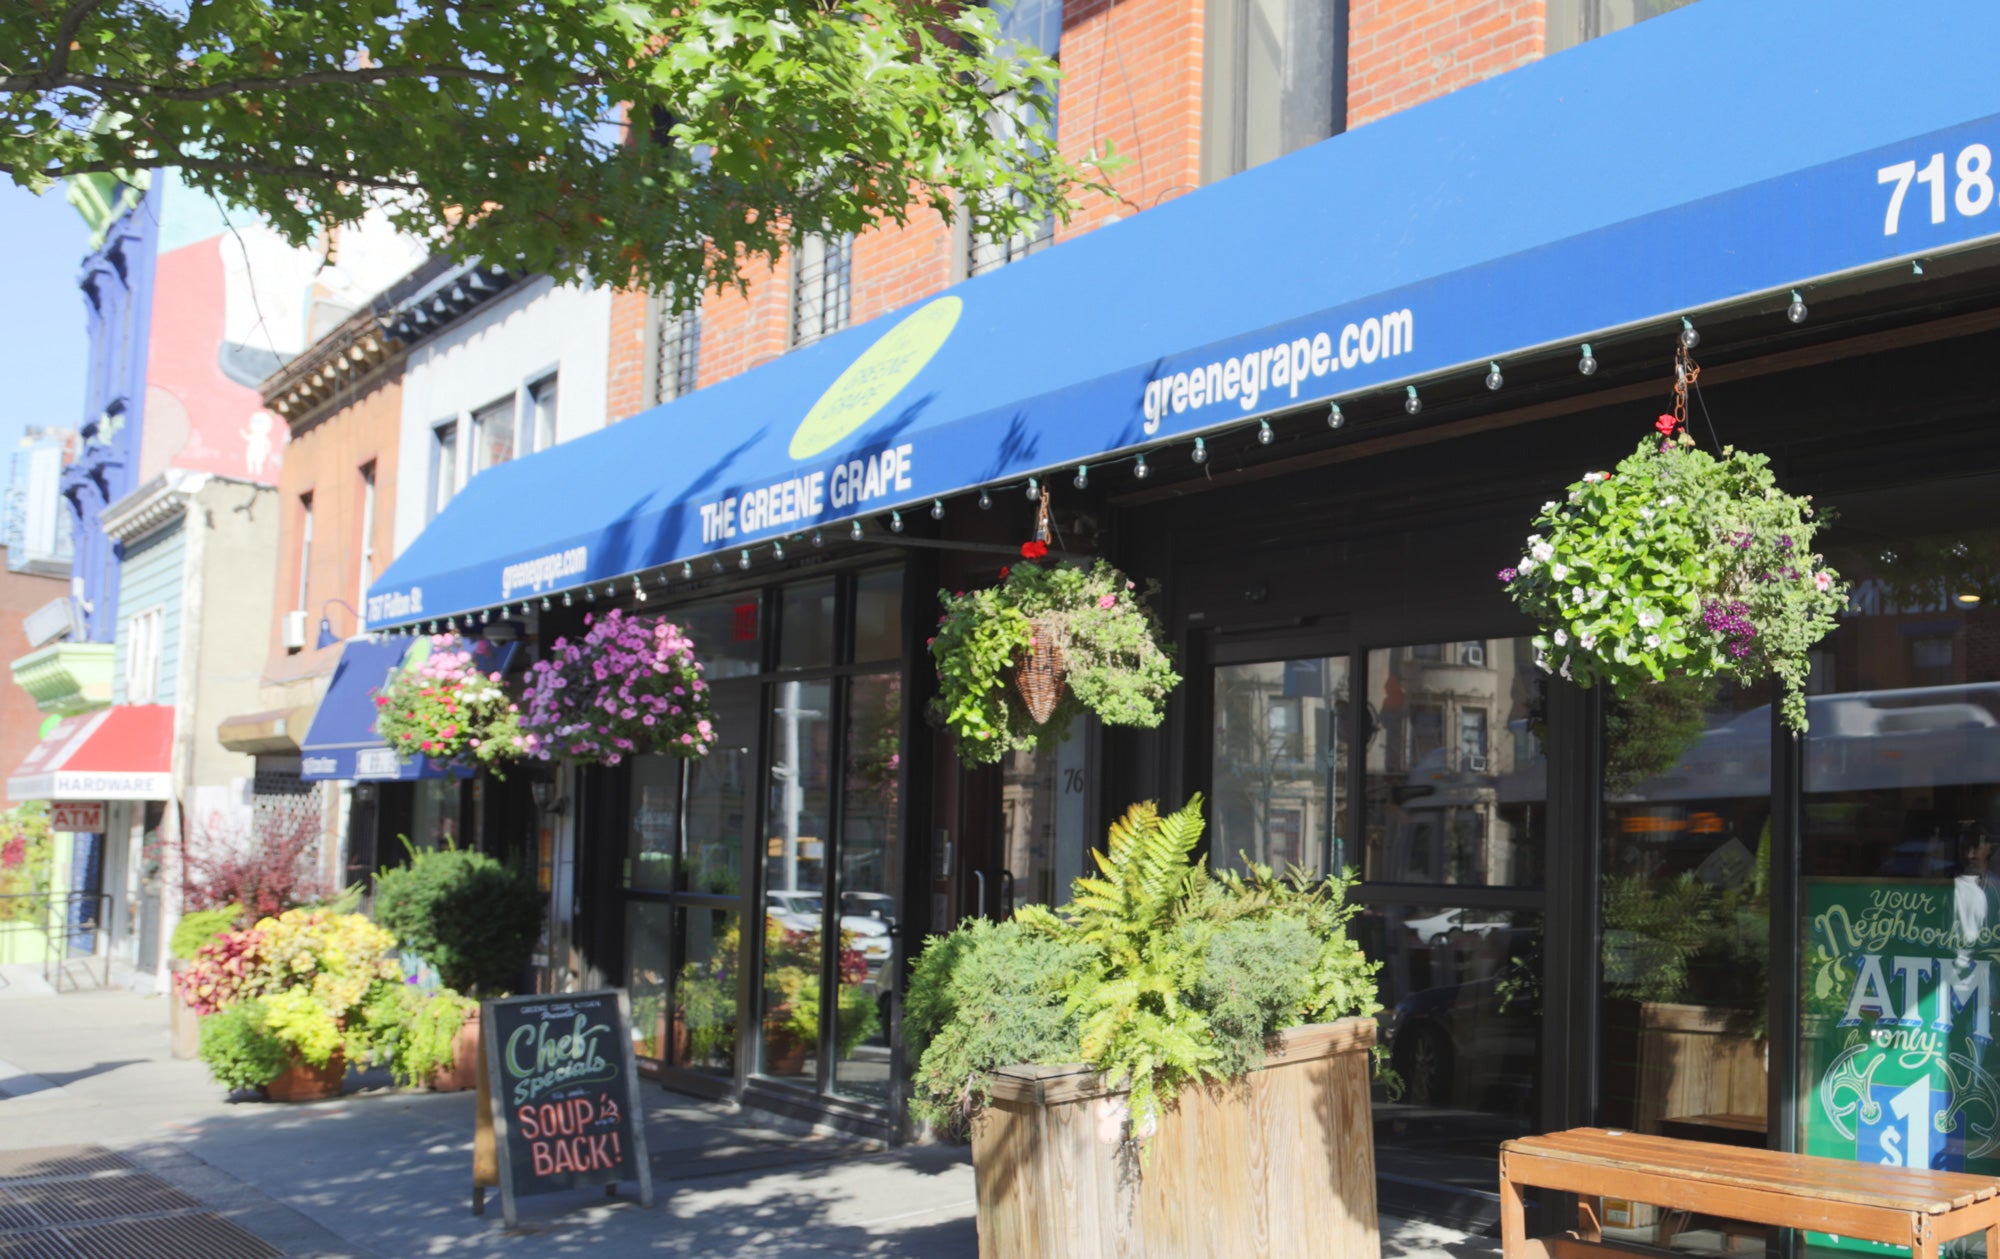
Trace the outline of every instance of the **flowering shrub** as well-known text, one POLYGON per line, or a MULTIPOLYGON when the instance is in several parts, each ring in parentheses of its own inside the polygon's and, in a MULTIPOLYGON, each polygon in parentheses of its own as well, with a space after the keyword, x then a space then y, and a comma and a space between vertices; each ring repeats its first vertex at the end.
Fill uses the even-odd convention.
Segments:
POLYGON ((52 884, 54 860, 54 834, 49 824, 47 804, 35 801, 0 813, 0 921, 41 921, 47 913, 47 896, 52 884))
POLYGON ((1818 526, 1808 499, 1778 490, 1765 457, 1724 448, 1720 459, 1698 449, 1672 416, 1661 416, 1660 438, 1648 438, 1611 473, 1592 472, 1570 488, 1564 500, 1544 504, 1522 560, 1498 573, 1513 600, 1543 627, 1535 642, 1544 665, 1587 685, 1604 682, 1625 695, 1665 677, 1761 679, 1774 676, 1785 684, 1781 713, 1791 728, 1804 730, 1807 650, 1830 630, 1845 601, 1845 586, 1811 547, 1818 526))
POLYGON ((336 914, 321 910, 292 909, 274 918, 264 918, 247 930, 227 932, 201 948, 192 966, 175 979, 184 997, 197 1014, 206 1015, 241 1001, 301 989, 325 1007, 330 1018, 344 1019, 377 983, 400 983, 403 977, 393 957, 395 938, 360 914, 336 914))
MULTIPOLYGON (((1101 559, 1088 568, 1024 563, 1004 571, 1001 586, 939 596, 946 612, 929 644, 942 684, 934 711, 958 739, 958 757, 967 764, 998 762, 1009 750, 1027 750, 1059 739, 1081 705, 1109 724, 1154 727, 1163 719, 1165 697, 1180 680, 1162 644, 1158 621, 1131 579, 1101 559), (1045 634, 1062 652, 1066 693, 1045 724, 1036 724, 1010 680, 1010 669, 1045 634)), ((1022 548, 1025 559, 1047 553, 1045 544, 1031 541, 1022 548)))
POLYGON ((484 673, 458 634, 444 633, 432 636, 390 676, 376 696, 377 730, 389 747, 406 759, 422 754, 440 762, 496 766, 500 762, 532 756, 539 750, 539 738, 522 730, 519 705, 504 690, 499 672, 484 673))
POLYGON ((579 642, 557 637, 546 658, 532 666, 524 698, 523 732, 536 741, 536 753, 544 759, 557 755, 615 765, 627 756, 663 751, 689 758, 706 755, 715 739, 708 693, 692 643, 681 628, 659 617, 629 616, 615 609, 601 617, 586 616, 587 632, 579 642))

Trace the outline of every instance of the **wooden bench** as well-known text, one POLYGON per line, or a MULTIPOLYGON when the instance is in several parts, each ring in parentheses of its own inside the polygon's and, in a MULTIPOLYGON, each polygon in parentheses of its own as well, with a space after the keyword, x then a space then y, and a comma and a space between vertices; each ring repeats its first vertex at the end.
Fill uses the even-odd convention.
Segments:
POLYGON ((1889 1167, 1601 1129, 1579 1129, 1503 1142, 1500 1158, 1501 1221, 1504 1259, 1578 1259, 1610 1253, 1643 1254, 1604 1242, 1597 1209, 1600 1198, 1611 1197, 1763 1225, 1815 1231, 1912 1248, 1912 1259, 1936 1259, 1943 1242, 1984 1231, 1988 1255, 2000 1256, 2000 1182, 1973 1175, 1889 1167), (1574 1232, 1532 1239, 1526 1236, 1523 1191, 1531 1187, 1578 1196, 1578 1227, 1574 1232))

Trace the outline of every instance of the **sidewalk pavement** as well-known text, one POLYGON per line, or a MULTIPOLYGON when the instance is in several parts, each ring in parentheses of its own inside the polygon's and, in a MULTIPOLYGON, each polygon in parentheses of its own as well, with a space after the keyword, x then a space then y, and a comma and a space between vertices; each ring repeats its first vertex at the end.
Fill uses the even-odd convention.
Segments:
MULTIPOLYGON (((413 1259, 420 1256, 680 1255, 742 1259, 877 1256, 905 1259, 974 1259, 977 1253, 972 1172, 966 1150, 951 1146, 886 1148, 727 1105, 689 1099, 643 1082, 656 1198, 651 1210, 638 1206, 635 1188, 621 1188, 622 1200, 606 1200, 594 1189, 522 1199, 519 1228, 505 1229, 494 1193, 483 1218, 469 1212, 473 1095, 395 1091, 380 1074, 349 1078, 349 1092, 337 1101, 291 1106, 228 1101, 199 1063, 170 1058, 164 999, 110 991, 0 1000, 0 1151, 92 1144, 106 1146, 296 1259, 413 1259)), ((1492 1259, 1496 1244, 1434 1225, 1384 1219, 1384 1259, 1492 1259)))

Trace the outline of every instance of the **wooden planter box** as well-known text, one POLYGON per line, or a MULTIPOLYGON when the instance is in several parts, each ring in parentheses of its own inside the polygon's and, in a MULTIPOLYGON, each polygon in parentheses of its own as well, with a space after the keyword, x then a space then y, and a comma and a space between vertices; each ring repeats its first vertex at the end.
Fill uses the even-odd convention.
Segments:
POLYGON ((1125 1138, 1126 1096, 1083 1066, 1017 1066, 994 1073, 991 1102, 973 1128, 980 1259, 1284 1259, 1379 1259, 1369 1057, 1377 1029, 1371 1017, 1291 1029, 1273 1040, 1265 1066, 1234 1085, 1187 1090, 1174 1108, 1163 1109, 1146 1160, 1125 1138))

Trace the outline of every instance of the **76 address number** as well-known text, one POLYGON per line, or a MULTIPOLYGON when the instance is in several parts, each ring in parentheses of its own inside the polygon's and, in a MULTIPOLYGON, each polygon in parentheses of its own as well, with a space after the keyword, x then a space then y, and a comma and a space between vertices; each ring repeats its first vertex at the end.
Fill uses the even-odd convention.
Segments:
POLYGON ((1945 223, 1947 212, 1947 182, 1952 182, 1950 203, 1960 216, 1973 217, 1985 212, 1994 202, 1993 155, 1986 143, 1971 143, 1959 151, 1952 168, 1956 182, 1947 180, 1945 153, 1933 153, 1921 167, 1915 159, 1883 167, 1878 172, 1878 185, 1893 185, 1884 218, 1884 236, 1897 236, 1907 197, 1913 184, 1919 186, 1919 199, 1928 194, 1929 221, 1934 225, 1945 223))

